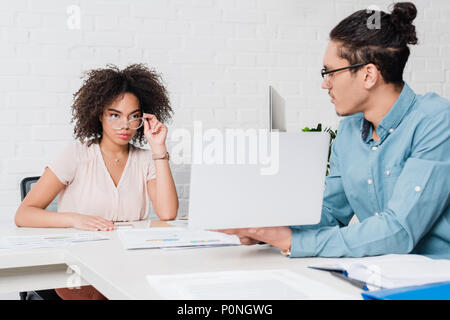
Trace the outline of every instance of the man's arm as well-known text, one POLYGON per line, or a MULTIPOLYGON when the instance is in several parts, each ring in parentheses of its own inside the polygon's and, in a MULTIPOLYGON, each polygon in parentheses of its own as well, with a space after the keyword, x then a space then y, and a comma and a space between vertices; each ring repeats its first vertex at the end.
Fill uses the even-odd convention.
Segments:
POLYGON ((314 230, 293 230, 291 249, 291 256, 296 257, 314 256, 333 257, 357 257, 387 254, 405 254, 411 252, 420 240, 430 229, 441 215, 443 211, 449 204, 449 183, 445 178, 450 171, 450 163, 409 158, 398 180, 392 197, 386 210, 378 216, 371 217, 358 224, 351 225, 343 228, 335 227, 326 227, 314 230))

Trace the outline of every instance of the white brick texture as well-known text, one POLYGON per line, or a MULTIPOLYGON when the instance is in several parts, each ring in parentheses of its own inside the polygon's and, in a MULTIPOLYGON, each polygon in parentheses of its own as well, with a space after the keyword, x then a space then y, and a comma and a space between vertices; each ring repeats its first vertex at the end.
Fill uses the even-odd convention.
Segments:
MULTIPOLYGON (((18 183, 23 177, 41 174, 45 165, 72 139, 73 129, 70 123, 70 107, 72 95, 80 86, 82 72, 111 63, 123 67, 131 63, 145 63, 161 73, 169 91, 175 115, 169 129, 184 128, 191 130, 193 120, 202 120, 205 127, 265 127, 268 101, 267 87, 272 84, 286 101, 288 130, 298 131, 305 126, 314 126, 319 122, 336 128, 338 119, 325 91, 320 89, 321 79, 319 72, 330 29, 353 11, 375 5, 386 11, 392 1, 338 0, 316 1, 281 0, 17 0, 11 1, 1 0, 0 5, 0 127, 0 222, 10 223, 20 200, 18 183)), ((416 0, 419 13, 416 24, 419 34, 420 45, 412 48, 412 53, 405 75, 409 84, 420 94, 430 89, 450 99, 450 0, 416 0)), ((187 215, 189 188, 189 166, 172 166, 180 198, 180 216, 187 215)))

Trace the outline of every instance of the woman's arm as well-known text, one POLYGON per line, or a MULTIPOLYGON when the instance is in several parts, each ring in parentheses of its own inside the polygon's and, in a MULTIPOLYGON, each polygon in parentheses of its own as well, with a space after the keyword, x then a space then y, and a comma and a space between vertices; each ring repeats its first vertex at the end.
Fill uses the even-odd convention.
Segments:
MULTIPOLYGON (((147 182, 149 195, 153 205, 154 210, 161 220, 172 220, 176 218, 179 204, 175 184, 171 172, 168 160, 159 159, 161 160, 155 160, 156 178, 147 182)), ((166 152, 164 147, 159 150, 155 150, 154 153, 163 154, 166 152)))
MULTIPOLYGON (((176 218, 179 204, 175 184, 171 172, 168 159, 160 159, 155 161, 156 179, 148 180, 147 185, 149 195, 156 213, 161 220, 172 220, 176 218)), ((144 134, 152 150, 152 154, 165 154, 167 151, 165 144, 168 130, 166 126, 157 120, 157 119, 154 115, 146 114, 144 112, 144 134)))
POLYGON ((94 231, 100 230, 105 231, 114 229, 114 225, 112 222, 99 217, 88 216, 76 213, 66 212, 52 212, 45 209, 65 186, 48 167, 46 168, 42 176, 29 192, 17 210, 15 217, 15 222, 18 227, 55 228, 75 228, 94 231))

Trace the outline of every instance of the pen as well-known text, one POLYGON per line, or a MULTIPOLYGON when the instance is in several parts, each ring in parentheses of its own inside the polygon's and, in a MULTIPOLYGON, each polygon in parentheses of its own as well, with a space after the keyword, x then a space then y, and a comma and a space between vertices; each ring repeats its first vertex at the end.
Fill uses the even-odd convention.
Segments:
POLYGON ((367 291, 369 290, 366 283, 365 282, 354 279, 349 278, 345 273, 336 271, 330 271, 330 272, 332 275, 341 279, 348 282, 354 286, 355 286, 362 290, 367 291))

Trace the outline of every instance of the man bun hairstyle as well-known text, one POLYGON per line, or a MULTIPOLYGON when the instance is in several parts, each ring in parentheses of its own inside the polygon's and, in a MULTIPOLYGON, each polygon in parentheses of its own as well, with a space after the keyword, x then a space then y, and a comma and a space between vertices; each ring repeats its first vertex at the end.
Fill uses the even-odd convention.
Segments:
MULTIPOLYGON (((373 10, 361 10, 354 13, 339 23, 330 33, 330 40, 339 43, 339 56, 348 61, 351 65, 362 63, 372 63, 378 68, 382 75, 385 82, 394 84, 400 87, 403 83, 403 72, 411 51, 407 45, 416 45, 418 42, 415 26, 412 24, 417 15, 417 10, 415 5, 410 2, 400 2, 393 4, 391 14, 381 11, 375 13, 379 15, 378 26, 368 25, 374 14, 373 10)), ((356 73, 360 68, 356 68, 350 71, 356 73)))
POLYGON ((417 15, 417 10, 414 4, 407 2, 393 4, 393 9, 391 13, 391 21, 398 33, 404 36, 404 39, 407 44, 417 45, 418 41, 415 27, 412 23, 417 15))

